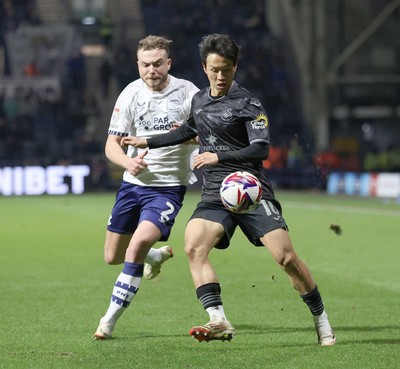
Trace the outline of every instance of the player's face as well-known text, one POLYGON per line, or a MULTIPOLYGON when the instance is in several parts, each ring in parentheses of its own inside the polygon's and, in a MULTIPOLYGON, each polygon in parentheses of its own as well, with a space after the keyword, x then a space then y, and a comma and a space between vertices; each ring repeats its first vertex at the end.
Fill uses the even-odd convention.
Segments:
POLYGON ((138 59, 137 63, 140 76, 150 90, 155 91, 161 91, 167 86, 168 82, 168 72, 171 66, 171 59, 169 59, 165 50, 157 49, 152 50, 139 50, 137 54, 138 59))
POLYGON ((213 96, 222 96, 227 94, 232 84, 237 67, 231 59, 223 57, 217 54, 209 54, 207 57, 206 62, 203 66, 204 71, 207 75, 210 84, 211 94, 213 96))

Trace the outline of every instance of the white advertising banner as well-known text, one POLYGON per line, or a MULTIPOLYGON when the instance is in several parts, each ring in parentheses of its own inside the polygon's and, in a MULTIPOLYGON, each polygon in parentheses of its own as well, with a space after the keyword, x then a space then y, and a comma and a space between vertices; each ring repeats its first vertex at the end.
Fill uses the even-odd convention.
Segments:
POLYGON ((376 189, 376 196, 386 198, 395 198, 400 197, 400 174, 386 173, 382 173, 377 176, 376 189))
POLYGON ((85 191, 84 178, 90 175, 90 168, 86 165, 81 165, 59 166, 44 167, 38 166, 16 167, 6 167, 0 168, 0 195, 5 196, 38 195, 48 194, 49 195, 62 195, 70 193, 75 194, 81 194, 85 191))
POLYGON ((334 195, 338 194, 353 195, 387 198, 400 198, 400 173, 363 173, 341 172, 334 172, 329 175, 327 185, 327 193, 334 195))

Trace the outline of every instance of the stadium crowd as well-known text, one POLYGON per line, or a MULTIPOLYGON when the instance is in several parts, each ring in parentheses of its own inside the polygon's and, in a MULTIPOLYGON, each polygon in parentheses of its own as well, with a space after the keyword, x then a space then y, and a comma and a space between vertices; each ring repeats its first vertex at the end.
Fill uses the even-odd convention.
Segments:
POLYGON ((271 123, 271 133, 275 145, 282 145, 290 141, 290 135, 297 131, 301 130, 301 123, 296 116, 294 105, 290 98, 289 84, 283 60, 282 49, 278 39, 270 32, 265 17, 265 0, 252 0, 237 2, 233 5, 229 0, 209 0, 201 2, 190 0, 184 2, 177 0, 141 0, 143 10, 146 32, 165 35, 173 40, 175 53, 173 71, 177 76, 191 80, 201 88, 206 85, 207 81, 201 66, 197 46, 204 35, 211 33, 226 33, 231 35, 241 47, 241 66, 238 70, 235 77, 238 83, 246 85, 256 95, 260 97, 266 107, 271 123), (168 21, 158 21, 161 19, 168 19, 168 21))
MULTIPOLYGON (((100 110, 94 93, 87 85, 87 75, 85 59, 80 50, 76 50, 66 58, 64 67, 65 73, 61 76, 59 98, 55 98, 52 93, 40 93, 36 88, 8 88, 5 82, 0 91, 0 166, 15 166, 38 165, 45 166, 57 164, 90 164, 92 168, 92 177, 93 186, 100 186, 106 188, 109 184, 109 180, 106 167, 103 160, 103 144, 88 136, 86 128, 90 121, 99 118, 100 110)), ((54 77, 47 69, 39 67, 41 60, 27 60, 22 71, 13 71, 7 48, 6 34, 21 30, 26 26, 32 26, 43 25, 38 16, 34 0, 3 0, 0 5, 0 53, 2 57, 0 78, 10 81, 14 77, 26 79, 24 85, 29 86, 36 83, 35 77, 54 77)))
MULTIPOLYGON (((142 0, 141 4, 146 34, 165 35, 174 41, 172 74, 192 81, 201 88, 205 86, 207 82, 199 60, 197 46, 203 35, 215 32, 231 34, 242 48, 242 63, 236 75, 236 80, 245 85, 261 99, 269 114, 272 145, 270 157, 265 163, 266 168, 276 170, 301 170, 306 172, 312 168, 322 171, 337 170, 376 170, 399 171, 399 147, 391 147, 386 150, 372 150, 362 155, 342 155, 334 150, 314 154, 310 145, 304 143, 303 123, 296 111, 279 41, 270 31, 266 22, 264 0, 249 0, 232 5, 228 0, 185 1, 175 0, 142 0)), ((85 163, 95 168, 94 185, 107 188, 110 182, 103 156, 103 142, 93 137, 87 127, 97 127, 93 123, 100 118, 99 102, 95 93, 87 83, 87 73, 84 55, 76 49, 66 61, 65 70, 61 83, 61 99, 53 99, 30 92, 15 94, 6 93, 6 89, 0 89, 0 166, 27 165, 50 165, 62 162, 85 163)), ((35 0, 3 0, 0 5, 0 78, 10 76, 11 72, 4 35, 25 26, 34 26, 42 24, 35 6, 35 0)), ((136 78, 135 51, 113 39, 108 39, 111 59, 104 61, 99 72, 102 89, 102 99, 110 97, 110 80, 114 78, 120 91, 131 81, 136 78)), ((46 71, 40 70, 34 60, 27 60, 22 74, 27 78, 45 75, 46 71)))

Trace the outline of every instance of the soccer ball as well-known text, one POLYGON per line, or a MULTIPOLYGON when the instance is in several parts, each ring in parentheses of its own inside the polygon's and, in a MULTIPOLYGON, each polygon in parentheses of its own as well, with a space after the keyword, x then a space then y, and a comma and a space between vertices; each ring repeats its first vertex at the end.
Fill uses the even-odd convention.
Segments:
POLYGON ((250 173, 243 171, 237 171, 225 177, 225 178, 222 182, 220 189, 220 195, 222 203, 227 209, 235 213, 246 213, 254 209, 260 201, 262 196, 262 188, 258 178, 250 173))

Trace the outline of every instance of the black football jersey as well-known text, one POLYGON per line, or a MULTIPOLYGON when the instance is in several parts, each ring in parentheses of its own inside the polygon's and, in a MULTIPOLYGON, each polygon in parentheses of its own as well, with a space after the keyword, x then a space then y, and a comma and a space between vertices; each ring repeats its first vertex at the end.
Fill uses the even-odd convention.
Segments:
MULTIPOLYGON (((199 140, 199 151, 216 153, 240 150, 256 142, 263 142, 269 145, 269 124, 266 112, 260 101, 248 91, 235 82, 227 95, 217 98, 209 96, 209 88, 201 90, 193 97, 190 117, 186 124, 197 132, 199 140)), ((202 201, 220 201, 219 192, 222 180, 229 174, 236 171, 247 171, 258 177, 263 187, 263 199, 274 199, 273 189, 262 165, 262 160, 242 162, 232 160, 220 162, 217 166, 203 166, 202 201)))

